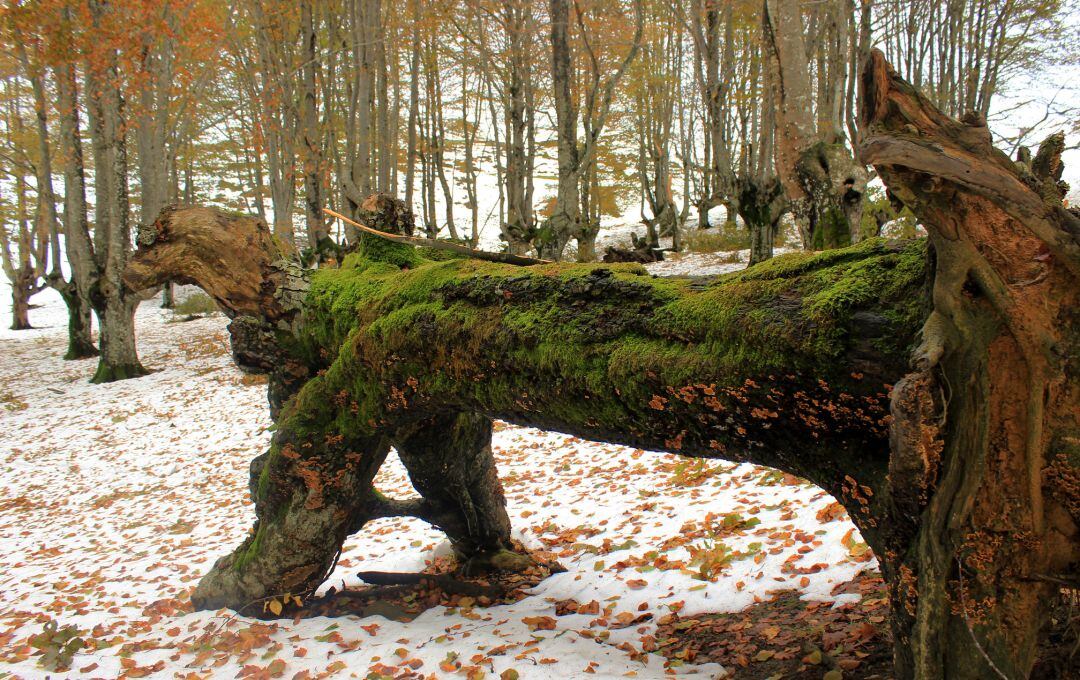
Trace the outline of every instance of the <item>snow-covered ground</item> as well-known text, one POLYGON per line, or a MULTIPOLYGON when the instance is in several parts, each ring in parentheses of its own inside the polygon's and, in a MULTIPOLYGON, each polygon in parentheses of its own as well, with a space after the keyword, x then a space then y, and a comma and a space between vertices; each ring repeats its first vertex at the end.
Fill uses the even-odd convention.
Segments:
MULTIPOLYGON (((65 318, 61 301, 48 291, 35 299, 32 331, 0 333, 0 676, 167 677, 370 677, 517 677, 527 678, 723 676, 717 664, 667 667, 656 640, 657 622, 674 613, 739 611, 778 589, 798 589, 806 599, 831 600, 833 588, 874 563, 847 518, 823 491, 792 477, 751 465, 699 462, 511 426, 499 426, 494 443, 516 536, 527 546, 553 551, 568 571, 546 580, 515 604, 431 608, 407 624, 377 616, 261 621, 220 612, 191 612, 187 595, 214 560, 242 541, 254 517, 247 491, 247 463, 264 449, 269 438, 264 384, 240 373, 230 362, 223 316, 178 323, 151 300, 136 315, 141 356, 153 375, 107 385, 89 385, 95 361, 64 362, 65 318), (76 653, 68 673, 48 673, 27 640, 49 622, 76 627, 86 646, 76 653), (721 558, 713 575, 691 557, 701 553, 721 558), (562 615, 571 599, 585 612, 562 615)), ((447 549, 442 535, 417 521, 397 519, 375 522, 350 539, 329 584, 360 587, 356 570, 414 571, 447 549)), ((412 496, 401 464, 391 456, 376 480, 381 491, 401 497, 412 496)), ((0 285, 0 323, 10 324, 8 289, 0 285)))

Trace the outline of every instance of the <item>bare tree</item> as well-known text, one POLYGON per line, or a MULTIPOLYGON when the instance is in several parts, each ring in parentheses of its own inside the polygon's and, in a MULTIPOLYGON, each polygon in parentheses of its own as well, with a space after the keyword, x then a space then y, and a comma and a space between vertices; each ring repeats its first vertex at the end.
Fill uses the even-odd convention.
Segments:
MULTIPOLYGON (((578 111, 571 88, 572 79, 569 0, 550 0, 550 11, 552 59, 552 81, 556 114, 558 157, 558 176, 557 195, 552 213, 541 228, 538 237, 538 249, 542 257, 559 260, 567 243, 572 239, 579 239, 579 256, 595 257, 595 231, 583 225, 580 212, 580 181, 594 160, 598 141, 610 114, 616 88, 640 49, 643 40, 644 12, 642 0, 634 0, 635 27, 631 45, 613 73, 606 80, 602 76, 597 56, 582 25, 582 43, 588 56, 590 83, 584 96, 587 131, 583 146, 579 147, 577 135, 578 111)), ((580 8, 576 8, 577 16, 581 16, 580 8)))
POLYGON ((818 249, 839 247, 851 243, 853 228, 860 224, 862 199, 867 180, 866 169, 854 156, 830 114, 828 130, 820 130, 815 119, 815 100, 812 93, 803 21, 797 0, 765 0, 762 13, 765 49, 770 70, 770 83, 777 114, 776 166, 778 175, 797 217, 801 218, 804 247, 818 249))

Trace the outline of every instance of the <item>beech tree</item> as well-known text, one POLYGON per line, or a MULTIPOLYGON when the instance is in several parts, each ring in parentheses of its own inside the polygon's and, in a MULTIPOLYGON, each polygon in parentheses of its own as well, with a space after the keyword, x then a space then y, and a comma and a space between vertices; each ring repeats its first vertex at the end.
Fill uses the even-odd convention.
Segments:
MULTIPOLYGON (((123 279, 135 291, 169 278, 199 284, 229 313, 234 358, 245 367, 270 372, 270 406, 277 423, 269 450, 250 466, 257 519, 252 534, 201 581, 192 598, 198 608, 243 607, 286 592, 306 597, 326 578, 345 537, 379 516, 421 517, 445 531, 460 555, 478 565, 519 568, 530 562, 509 543, 509 524, 490 449, 491 417, 641 448, 768 465, 810 479, 842 502, 878 557, 889 591, 898 678, 1027 677, 1052 603, 1080 559, 1080 510, 1076 503, 1080 389, 1076 377, 1080 216, 1062 206, 1062 136, 1049 137, 1029 163, 1017 164, 993 148, 986 128, 947 117, 873 53, 862 75, 861 155, 927 227, 929 241, 870 240, 845 249, 786 256, 699 287, 688 281, 654 279, 634 264, 609 267, 545 264, 523 267, 467 259, 435 260, 408 246, 364 235, 340 268, 309 272, 290 262, 263 222, 203 208, 167 209, 144 235, 123 279), (392 443, 400 452, 419 497, 388 500, 370 484, 392 443), (206 267, 210 252, 222 266, 206 267)), ((408 226, 406 205, 374 196, 364 205, 387 216, 380 223, 408 226)))
POLYGON ((590 82, 582 96, 584 103, 586 139, 579 149, 578 140, 578 116, 581 105, 573 97, 570 34, 570 9, 568 0, 551 0, 550 7, 553 98, 556 115, 558 154, 558 177, 557 192, 552 212, 540 230, 538 251, 543 258, 561 259, 564 248, 571 239, 578 239, 579 257, 586 261, 595 259, 595 239, 597 227, 582 223, 580 183, 594 162, 598 141, 609 116, 616 88, 640 49, 643 34, 644 18, 643 0, 634 0, 635 29, 631 44, 610 75, 604 78, 596 51, 590 42, 580 6, 575 8, 585 52, 588 56, 590 82))
MULTIPOLYGON (((35 158, 24 162, 32 164, 37 196, 33 221, 36 226, 25 235, 20 225, 18 244, 20 266, 14 266, 15 258, 11 258, 11 273, 20 283, 20 291, 33 292, 29 270, 39 268, 47 284, 59 292, 68 309, 68 346, 64 359, 79 359, 96 356, 98 352, 91 338, 91 308, 88 297, 87 281, 79 279, 77 275, 65 277, 61 264, 62 257, 70 246, 66 240, 62 250, 60 235, 63 231, 57 209, 57 198, 53 181, 53 155, 56 148, 50 136, 50 103, 46 85, 48 62, 45 48, 50 39, 49 34, 34 30, 41 25, 43 11, 49 12, 48 17, 55 17, 51 10, 33 7, 7 13, 7 28, 21 74, 30 84, 34 115, 34 143, 27 145, 22 140, 9 137, 12 157, 35 158), (47 239, 47 261, 40 259, 28 269, 28 260, 22 248, 36 239, 47 239)), ((60 146, 64 145, 72 113, 56 106, 60 121, 60 146)), ((13 311, 16 317, 27 314, 29 298, 22 300, 13 300, 13 311)), ((29 319, 19 318, 14 325, 29 325, 29 319)), ((70 216, 66 209, 63 216, 65 228, 70 216)), ((65 187, 67 170, 71 163, 64 161, 65 187)), ((12 98, 18 99, 18 91, 8 91, 12 98)), ((14 120, 7 130, 13 132, 15 125, 14 120)), ((41 250, 30 247, 31 251, 41 254, 41 250)), ((13 298, 17 294, 13 279, 13 298)))
MULTIPOLYGON (((819 91, 834 97, 831 107, 828 99, 812 97, 802 16, 797 0, 765 0, 762 11, 765 47, 771 75, 770 81, 776 113, 776 156, 777 172, 792 207, 805 226, 801 226, 805 247, 817 249, 838 247, 850 244, 861 220, 862 196, 866 189, 867 174, 863 163, 856 159, 846 142, 836 109, 835 88, 823 83, 823 73, 818 72, 819 91)), ((838 66, 832 70, 840 74, 832 76, 838 85, 844 70, 838 66)))
MULTIPOLYGON (((0 263, 11 288, 12 308, 12 330, 25 330, 31 328, 29 317, 30 298, 45 287, 44 279, 49 262, 50 244, 46 224, 34 219, 29 206, 29 188, 27 180, 32 165, 28 157, 21 160, 12 158, 16 162, 11 164, 7 179, 14 182, 15 206, 0 206, 0 263), (15 224, 10 234, 7 226, 9 222, 15 224)), ((4 125, 7 135, 4 153, 8 154, 19 147, 11 143, 15 137, 25 134, 17 98, 11 95, 12 81, 5 82, 7 110, 3 112, 4 125)))

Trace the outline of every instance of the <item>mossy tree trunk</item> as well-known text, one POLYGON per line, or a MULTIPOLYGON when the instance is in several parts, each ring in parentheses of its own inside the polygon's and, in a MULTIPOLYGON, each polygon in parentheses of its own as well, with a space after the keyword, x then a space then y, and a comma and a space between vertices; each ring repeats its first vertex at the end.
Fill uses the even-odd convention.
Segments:
POLYGON ((778 232, 780 220, 787 209, 788 203, 780 183, 775 177, 763 179, 747 177, 738 181, 739 199, 737 203, 739 214, 751 235, 751 243, 749 265, 752 266, 773 257, 773 244, 778 232))
POLYGON ((928 230, 935 255, 933 310, 923 327, 910 372, 894 388, 888 517, 892 526, 880 556, 892 589, 897 677, 925 679, 1025 678, 1031 671, 1040 634, 1063 583, 1074 583, 1080 545, 1080 376, 1080 220, 1062 206, 1061 136, 1049 138, 1039 155, 1044 162, 1025 172, 993 147, 986 125, 962 123, 948 118, 893 72, 880 53, 874 52, 862 79, 863 157, 875 165, 892 193, 915 213, 928 230))
MULTIPOLYGON (((841 498, 849 478, 877 490, 887 473, 888 386, 901 376, 924 311, 925 253, 922 242, 869 242, 855 249, 782 258, 703 287, 696 281, 651 278, 640 266, 550 265, 523 267, 458 259, 439 261, 405 246, 377 240, 346 258, 342 267, 311 272, 300 300, 284 304, 290 285, 265 224, 193 207, 164 214, 131 262, 129 285, 139 289, 166 277, 203 286, 232 316, 234 352, 244 366, 272 371, 270 391, 278 422, 271 449, 251 469, 258 520, 254 533, 233 555, 220 561, 195 594, 198 605, 240 607, 271 595, 311 593, 325 577, 344 538, 370 519, 390 514, 420 517, 444 529, 460 554, 477 565, 521 566, 529 562, 509 550, 509 524, 490 449, 490 418, 560 430, 587 438, 699 456, 759 462, 809 477, 841 498), (421 498, 414 500, 383 499, 370 484, 390 444, 395 445, 421 498), (203 266, 236 242, 257 265, 244 268, 203 266)), ((870 541, 876 529, 859 519, 870 541)))
POLYGON ((94 357, 98 355, 98 350, 92 339, 92 312, 90 304, 80 293, 76 285, 68 283, 55 286, 65 303, 68 313, 68 347, 64 356, 64 360, 75 360, 94 357))
POLYGON ((443 530, 459 556, 478 565, 512 566, 529 563, 512 551, 510 536, 511 527, 501 483, 498 477, 491 445, 492 419, 481 414, 452 412, 436 416, 400 433, 395 440, 395 446, 413 485, 422 497, 419 501, 391 502, 381 509, 394 516, 409 515, 423 519, 443 530))

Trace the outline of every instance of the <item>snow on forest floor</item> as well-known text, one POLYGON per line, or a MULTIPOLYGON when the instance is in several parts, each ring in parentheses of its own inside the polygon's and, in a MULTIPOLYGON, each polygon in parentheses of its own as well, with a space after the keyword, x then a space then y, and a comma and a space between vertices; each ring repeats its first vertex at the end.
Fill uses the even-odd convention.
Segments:
MULTIPOLYGON (((683 664, 649 652, 663 646, 657 624, 698 613, 739 611, 781 589, 796 589, 804 600, 844 600, 858 595, 831 595, 874 561, 846 516, 825 492, 805 482, 765 468, 685 459, 506 425, 497 427, 494 444, 516 536, 526 547, 554 552, 568 572, 549 577, 517 602, 486 607, 463 601, 456 607, 434 606, 406 624, 376 616, 262 621, 220 612, 191 612, 187 595, 212 563, 242 541, 254 517, 247 490, 248 462, 266 447, 269 437, 264 384, 231 365, 222 315, 180 323, 150 300, 138 310, 137 325, 142 361, 156 371, 147 377, 105 385, 88 384, 95 361, 64 362, 64 307, 50 290, 34 300, 45 305, 30 312, 38 330, 0 333, 0 677, 48 677, 28 639, 50 622, 76 628, 85 646, 74 655, 68 674, 89 677, 516 677, 529 678, 723 676, 718 664, 683 664)), ((415 571, 448 549, 442 535, 416 520, 376 521, 349 540, 329 584, 360 587, 357 570, 415 571)), ((412 496, 403 468, 393 455, 376 478, 379 489, 393 496, 412 496)), ((0 320, 8 324, 7 289, 0 287, 0 320)))

